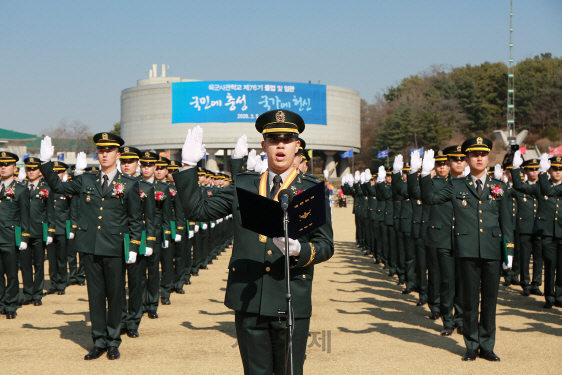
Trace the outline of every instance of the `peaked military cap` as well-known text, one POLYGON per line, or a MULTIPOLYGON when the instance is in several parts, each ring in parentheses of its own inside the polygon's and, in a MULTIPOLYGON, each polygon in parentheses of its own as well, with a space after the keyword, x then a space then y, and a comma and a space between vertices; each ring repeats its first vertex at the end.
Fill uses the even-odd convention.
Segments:
POLYGON ((402 167, 402 172, 406 172, 410 171, 410 164, 409 162, 405 162, 403 168, 402 167))
POLYGON ((298 140, 300 143, 299 150, 298 148, 297 154, 303 154, 304 152, 306 147, 306 143, 303 139, 299 137, 298 140))
POLYGON ((24 159, 24 163, 26 168, 36 168, 40 166, 41 162, 39 158, 31 157, 29 157, 24 159))
POLYGON ((60 172, 65 171, 68 169, 68 165, 64 163, 59 161, 55 161, 53 165, 53 170, 57 172, 60 172))
POLYGON ((176 171, 177 170, 182 166, 182 162, 180 161, 175 160, 171 160, 169 163, 168 168, 170 170, 176 171))
POLYGON ((291 111, 285 110, 273 110, 264 113, 259 116, 255 123, 255 126, 258 132, 262 134, 264 138, 289 138, 296 137, 304 131, 305 127, 304 121, 300 115, 291 111))
POLYGON ((384 170, 386 170, 386 174, 387 176, 392 175, 393 169, 393 167, 388 167, 384 170))
POLYGON ((118 148, 124 144, 124 140, 116 134, 108 133, 98 133, 94 135, 93 139, 98 149, 104 149, 116 147, 118 148))
POLYGON ((551 167, 562 168, 562 156, 554 156, 550 158, 549 159, 551 163, 551 167))
POLYGON ((439 150, 436 154, 434 158, 435 162, 446 162, 447 160, 447 155, 445 150, 439 150))
POLYGON ((205 175, 205 171, 202 169, 204 168, 198 167, 198 172, 197 172, 200 177, 202 175, 203 176, 205 175))
POLYGON ((539 167, 539 160, 537 159, 531 159, 524 161, 521 166, 526 169, 538 169, 539 167))
POLYGON ((87 172, 99 172, 99 167, 97 167, 93 166, 95 167, 88 167, 84 170, 87 172))
POLYGON ((160 156, 158 160, 156 162, 156 166, 159 167, 168 167, 169 163, 170 165, 170 161, 168 158, 160 156))
POLYGON ((467 156, 462 151, 462 145, 453 145, 446 147, 443 151, 443 152, 448 158, 453 159, 463 159, 467 156))
POLYGON ((495 167, 490 166, 488 167, 487 168, 487 174, 489 175, 493 175, 495 170, 495 167))
POLYGON ((310 161, 309 150, 303 149, 302 154, 302 156, 303 160, 308 161, 310 161))
POLYGON ((135 147, 123 146, 119 148, 120 155, 121 153, 120 159, 132 160, 139 159, 140 159, 141 151, 135 147))
POLYGON ((140 155, 140 162, 143 163, 155 163, 158 161, 159 157, 157 153, 149 151, 142 151, 140 155))
POLYGON ((4 151, 0 153, 0 163, 16 163, 18 160, 19 162, 19 158, 16 154, 9 152, 4 151))
POLYGON ((485 137, 472 137, 463 142, 461 149, 462 153, 467 154, 470 152, 484 152, 489 153, 494 145, 491 140, 485 137))
POLYGON ((507 163, 506 163, 502 165, 502 167, 504 170, 513 169, 513 163, 511 162, 507 163))

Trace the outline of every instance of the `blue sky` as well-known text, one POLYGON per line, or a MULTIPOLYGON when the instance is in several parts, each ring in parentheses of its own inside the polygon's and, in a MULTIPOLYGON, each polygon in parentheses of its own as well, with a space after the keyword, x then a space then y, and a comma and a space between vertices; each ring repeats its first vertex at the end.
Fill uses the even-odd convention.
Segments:
MULTIPOLYGON (((120 92, 146 77, 153 63, 170 65, 168 75, 205 80, 266 80, 296 82, 311 82, 354 88, 367 102, 372 102, 375 95, 408 76, 427 69, 434 64, 458 66, 508 60, 509 0, 455 0, 275 1, 55 1, 5 1, 0 2, 0 127, 37 134, 56 126, 61 119, 78 120, 88 124, 93 132, 109 130, 120 118, 120 92)), ((562 57, 562 0, 514 0, 514 57, 516 61, 546 52, 562 57)))

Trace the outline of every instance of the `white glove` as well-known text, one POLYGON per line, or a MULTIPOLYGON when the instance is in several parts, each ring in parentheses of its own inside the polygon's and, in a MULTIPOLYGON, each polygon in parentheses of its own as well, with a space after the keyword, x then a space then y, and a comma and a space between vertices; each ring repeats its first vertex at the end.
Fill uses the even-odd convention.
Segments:
POLYGON ((211 222, 210 226, 211 224, 211 228, 215 228, 215 223, 213 222, 211 222))
POLYGON ((202 228, 204 230, 206 230, 208 226, 206 223, 203 223, 202 228))
POLYGON ((255 162, 255 166, 254 170, 259 173, 261 173, 262 167, 263 162, 260 155, 256 155, 255 162))
POLYGON ((369 169, 366 169, 365 172, 365 178, 366 182, 370 182, 371 178, 372 180, 372 175, 369 169))
POLYGON ((365 172, 361 172, 360 177, 360 183, 363 184, 365 183, 365 172))
POLYGON ((419 169, 420 169, 422 164, 422 160, 420 156, 419 150, 415 150, 412 154, 410 162, 410 174, 417 173, 419 169))
POLYGON ((137 254, 136 252, 130 252, 129 254, 129 258, 130 259, 126 260, 126 264, 134 264, 136 262, 137 254))
POLYGON ((26 172, 24 167, 21 167, 19 170, 18 178, 18 182, 20 182, 20 183, 24 181, 26 177, 26 172))
POLYGON ((256 161, 256 152, 254 149, 249 152, 247 160, 247 169, 248 171, 252 171, 255 169, 256 161))
POLYGON ((233 159, 242 159, 248 152, 247 136, 243 134, 238 140, 233 153, 232 158, 233 159))
POLYGON ((80 175, 83 173, 87 166, 87 162, 86 155, 84 152, 79 152, 77 156, 77 158, 75 170, 75 175, 80 175))
POLYGON ((377 183, 381 183, 384 182, 386 176, 386 172, 385 167, 381 165, 382 166, 379 166, 377 178, 377 183))
POLYGON ((51 137, 47 136, 41 141, 40 152, 40 158, 42 162, 49 162, 54 153, 54 146, 52 146, 51 137))
POLYGON ((65 175, 63 177, 62 182, 67 182, 68 180, 68 176, 65 172, 65 175))
POLYGON ((75 237, 75 233, 71 232, 69 235, 69 239, 74 239, 75 237))
POLYGON ((547 172, 549 168, 550 170, 550 160, 548 159, 549 155, 545 153, 540 156, 539 173, 547 172))
POLYGON ((46 245, 48 245, 52 244, 53 240, 54 239, 50 236, 47 237, 46 245))
POLYGON ((141 173, 140 164, 139 164, 135 172, 137 173, 135 174, 140 174, 141 173))
POLYGON ((152 255, 153 253, 153 248, 151 247, 146 247, 145 252, 145 254, 143 255, 147 256, 147 257, 152 255))
POLYGON ((19 250, 23 250, 22 251, 27 249, 27 243, 23 242, 21 242, 20 245, 19 250))
POLYGON ((524 181, 527 182, 528 180, 528 178, 526 174, 524 176, 524 181))
POLYGON ((360 172, 358 171, 355 172, 354 181, 355 183, 359 183, 360 181, 360 172))
POLYGON ((169 246, 169 242, 168 240, 164 240, 164 242, 162 244, 162 248, 167 249, 169 246))
MULTIPOLYGON (((298 256, 300 255, 301 247, 300 243, 298 240, 290 239, 289 237, 289 256, 298 256)), ((285 254, 285 238, 283 237, 274 237, 273 240, 274 244, 280 249, 284 256, 285 254)))
POLYGON ((178 234, 176 234, 175 238, 175 242, 181 242, 182 236, 178 234))
POLYGON ((500 181, 502 180, 503 172, 501 166, 498 164, 496 164, 494 168, 494 178, 500 180, 500 181))
POLYGON ((521 152, 518 150, 514 153, 513 160, 513 168, 516 169, 520 168, 523 162, 523 160, 521 152))
POLYGON ((197 233, 198 232, 200 228, 199 225, 195 225, 194 228, 194 232, 197 233))
POLYGON ((120 161, 118 158, 116 165, 116 167, 120 174, 121 173, 122 173, 120 166, 120 161))
POLYGON ((327 180, 329 177, 329 171, 327 170, 323 170, 323 174, 325 179, 327 180))
POLYGON ((428 175, 430 175, 432 170, 433 170, 435 162, 434 156, 434 152, 431 148, 430 150, 424 152, 424 157, 422 163, 422 174, 421 172, 422 177, 428 175))
POLYGON ((404 157, 400 154, 394 158, 393 169, 393 173, 401 173, 401 171, 404 165, 403 158, 404 157))
POLYGON ((192 166, 196 166, 199 161, 206 155, 206 148, 204 144, 202 144, 203 136, 203 130, 199 125, 194 128, 189 130, 184 144, 182 150, 182 163, 192 166))
POLYGON ((189 238, 190 239, 194 237, 194 231, 189 231, 188 239, 189 238))
POLYGON ((265 156, 262 162, 261 173, 265 173, 268 169, 268 161, 267 156, 265 156))
POLYGON ((513 260, 513 256, 508 256, 508 263, 506 266, 505 262, 502 262, 502 265, 503 269, 511 269, 512 267, 513 260))
POLYGON ((466 166, 463 172, 463 177, 465 177, 469 175, 470 173, 470 167, 468 166, 466 166))

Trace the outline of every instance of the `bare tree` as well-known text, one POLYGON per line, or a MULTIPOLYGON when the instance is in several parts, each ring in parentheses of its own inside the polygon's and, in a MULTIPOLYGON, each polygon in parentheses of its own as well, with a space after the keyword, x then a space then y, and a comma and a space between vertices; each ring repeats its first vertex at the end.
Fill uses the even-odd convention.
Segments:
POLYGON ((84 151, 89 152, 94 148, 91 140, 92 134, 88 125, 78 120, 73 120, 69 122, 68 118, 64 118, 59 121, 59 125, 46 131, 46 135, 48 135, 53 139, 53 143, 57 151, 77 151, 75 152, 84 151))

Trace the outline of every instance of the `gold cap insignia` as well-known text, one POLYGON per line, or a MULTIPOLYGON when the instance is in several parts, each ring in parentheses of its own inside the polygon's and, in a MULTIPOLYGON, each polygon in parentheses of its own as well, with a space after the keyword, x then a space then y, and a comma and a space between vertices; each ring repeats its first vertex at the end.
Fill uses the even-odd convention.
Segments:
POLYGON ((55 161, 54 164, 56 166, 58 166, 59 165, 57 161, 55 161))
POLYGON ((145 152, 145 157, 148 157, 146 158, 150 157, 150 153, 149 152, 145 152))
POLYGON ((438 152, 438 156, 443 156, 443 154, 442 150, 439 150, 438 152))
POLYGON ((108 134, 107 133, 103 133, 102 135, 102 139, 104 140, 108 140, 108 134))
POLYGON ((175 163, 175 161, 171 161, 171 165, 173 166, 177 165, 175 163))
POLYGON ((4 152, 2 152, 2 157, 6 157, 6 153, 4 152))
POLYGON ((125 147, 124 150, 125 153, 129 153, 130 152, 128 147, 125 147))
POLYGON ((462 148, 461 144, 460 146, 459 144, 457 147, 457 152, 461 152, 462 148))
POLYGON ((478 137, 477 140, 477 144, 483 144, 483 139, 480 137, 478 137))
POLYGON ((31 162, 35 162, 34 158, 30 158, 29 161, 31 162))
POLYGON ((533 158, 532 163, 537 163, 537 161, 538 160, 534 159, 533 158))
POLYGON ((562 158, 561 157, 557 157, 556 160, 558 162, 562 161, 562 158))
POLYGON ((279 110, 276 114, 276 121, 279 123, 285 123, 285 116, 284 112, 280 111, 279 110))

